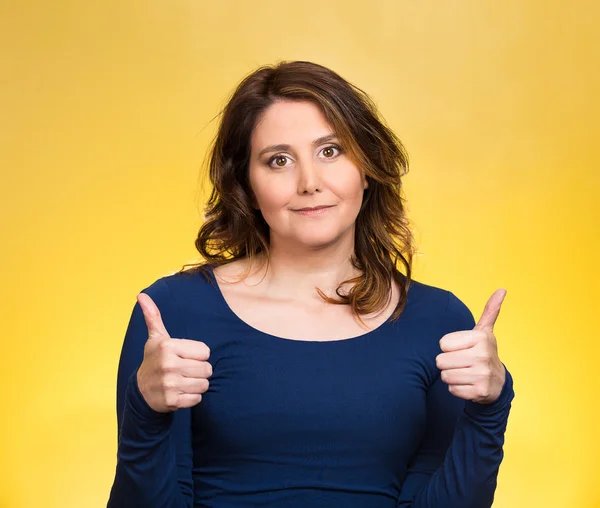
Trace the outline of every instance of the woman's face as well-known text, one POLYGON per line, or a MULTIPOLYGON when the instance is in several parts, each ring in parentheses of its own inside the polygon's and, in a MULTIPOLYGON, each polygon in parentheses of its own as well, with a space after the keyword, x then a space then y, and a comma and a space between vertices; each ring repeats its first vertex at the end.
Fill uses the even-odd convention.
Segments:
POLYGON ((250 184, 256 198, 256 204, 270 228, 271 243, 287 242, 314 248, 326 246, 349 238, 354 245, 354 224, 361 206, 364 192, 368 185, 363 175, 342 150, 337 137, 318 106, 308 101, 279 101, 270 106, 259 120, 253 132, 251 143, 251 156, 249 170, 250 184), (312 211, 301 210, 314 207, 327 207, 312 211))

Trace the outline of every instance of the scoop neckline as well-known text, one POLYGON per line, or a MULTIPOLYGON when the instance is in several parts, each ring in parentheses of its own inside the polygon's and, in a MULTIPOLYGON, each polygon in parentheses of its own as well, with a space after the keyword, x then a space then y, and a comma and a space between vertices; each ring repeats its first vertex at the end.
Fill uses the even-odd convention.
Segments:
POLYGON ((256 334, 263 337, 285 342, 310 343, 322 344, 333 343, 357 342, 361 340, 366 340, 380 332, 388 326, 394 324, 391 320, 394 312, 383 322, 375 328, 362 334, 346 338, 326 340, 310 340, 296 339, 275 335, 258 329, 248 323, 235 313, 225 298, 220 286, 214 273, 214 268, 210 265, 205 265, 209 268, 207 271, 214 285, 214 288, 218 295, 219 299, 227 312, 240 324, 256 334))

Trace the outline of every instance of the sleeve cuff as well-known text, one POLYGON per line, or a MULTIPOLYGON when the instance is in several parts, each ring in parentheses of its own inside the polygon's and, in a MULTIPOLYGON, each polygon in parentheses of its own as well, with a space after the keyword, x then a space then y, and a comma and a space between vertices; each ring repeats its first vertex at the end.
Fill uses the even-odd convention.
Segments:
POLYGON ((509 408, 514 396, 513 380, 512 376, 504 364, 506 375, 504 384, 498 398, 492 404, 484 404, 471 401, 467 401, 465 408, 466 412, 472 415, 483 414, 488 415, 503 411, 509 408))

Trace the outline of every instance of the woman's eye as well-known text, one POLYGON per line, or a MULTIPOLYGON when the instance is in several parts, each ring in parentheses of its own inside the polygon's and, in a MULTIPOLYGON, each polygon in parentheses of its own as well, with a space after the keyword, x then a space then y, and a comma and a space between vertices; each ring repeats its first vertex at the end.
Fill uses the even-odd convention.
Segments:
POLYGON ((285 163, 288 158, 288 157, 282 155, 278 155, 273 157, 268 161, 268 165, 272 167, 285 167, 287 163, 285 163))
POLYGON ((322 151, 323 155, 327 158, 331 158, 335 157, 336 153, 335 152, 337 149, 338 153, 338 155, 342 151, 340 147, 336 145, 332 145, 325 147, 322 151))

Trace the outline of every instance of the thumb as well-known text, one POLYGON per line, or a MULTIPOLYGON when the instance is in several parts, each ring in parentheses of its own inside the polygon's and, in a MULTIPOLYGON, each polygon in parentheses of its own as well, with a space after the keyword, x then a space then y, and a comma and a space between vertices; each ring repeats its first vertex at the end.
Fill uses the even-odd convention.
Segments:
POLYGON ((148 330, 148 339, 159 338, 163 337, 166 338, 170 338, 170 336, 166 329, 162 320, 161 314, 158 308, 150 296, 144 293, 139 293, 137 296, 137 300, 142 310, 148 330))
POLYGON ((492 295, 487 302, 481 316, 474 329, 492 331, 500 311, 500 309, 506 293, 506 289, 497 289, 492 295))

